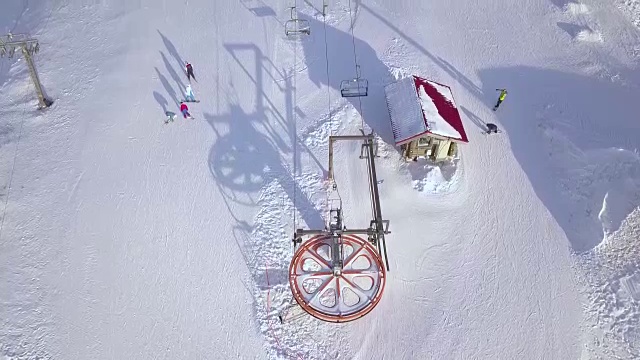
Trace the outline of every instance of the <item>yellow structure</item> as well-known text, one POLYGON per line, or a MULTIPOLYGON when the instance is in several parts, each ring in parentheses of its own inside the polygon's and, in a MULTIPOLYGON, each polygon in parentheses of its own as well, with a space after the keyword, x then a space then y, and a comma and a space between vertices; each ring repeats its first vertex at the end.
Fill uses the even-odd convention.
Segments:
POLYGON ((423 157, 431 160, 437 162, 448 160, 457 156, 458 147, 456 142, 446 138, 441 138, 434 136, 427 135, 416 138, 400 145, 400 148, 404 156, 408 159, 416 160, 419 157, 423 157))

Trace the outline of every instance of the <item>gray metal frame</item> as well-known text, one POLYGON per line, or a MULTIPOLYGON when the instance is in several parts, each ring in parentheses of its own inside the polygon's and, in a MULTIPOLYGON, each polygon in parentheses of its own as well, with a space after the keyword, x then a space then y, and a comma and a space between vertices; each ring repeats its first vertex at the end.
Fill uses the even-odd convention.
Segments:
POLYGON ((368 80, 361 77, 361 73, 360 66, 356 64, 356 77, 352 79, 346 80, 341 81, 340 89, 342 97, 364 97, 368 96, 368 80))
POLYGON ((39 108, 46 108, 52 105, 54 102, 46 97, 42 88, 33 60, 33 55, 39 52, 39 44, 37 40, 26 35, 22 34, 13 34, 9 33, 4 39, 0 38, 0 57, 4 57, 7 54, 10 59, 14 56, 16 49, 20 49, 27 63, 30 75, 35 87, 39 102, 39 108))
POLYGON ((285 36, 299 35, 303 34, 306 35, 310 35, 310 25, 308 20, 302 19, 297 18, 296 8, 297 7, 293 6, 289 8, 291 13, 290 16, 290 20, 285 21, 285 36))
POLYGON ((375 167, 375 158, 377 155, 377 147, 373 133, 365 135, 363 131, 363 135, 329 136, 329 161, 328 174, 329 180, 333 185, 334 189, 336 188, 334 176, 333 155, 333 145, 335 141, 346 140, 363 140, 360 159, 367 159, 369 181, 373 216, 368 228, 352 229, 346 229, 342 222, 342 206, 341 201, 337 207, 332 206, 329 213, 330 217, 328 226, 321 230, 311 229, 295 229, 293 242, 295 247, 301 243, 303 236, 318 235, 325 235, 334 238, 332 255, 340 257, 333 259, 334 272, 341 271, 342 258, 341 235, 366 235, 369 241, 377 248, 378 252, 384 259, 387 271, 390 271, 386 248, 385 235, 390 233, 389 228, 389 220, 382 219, 377 177, 375 167))

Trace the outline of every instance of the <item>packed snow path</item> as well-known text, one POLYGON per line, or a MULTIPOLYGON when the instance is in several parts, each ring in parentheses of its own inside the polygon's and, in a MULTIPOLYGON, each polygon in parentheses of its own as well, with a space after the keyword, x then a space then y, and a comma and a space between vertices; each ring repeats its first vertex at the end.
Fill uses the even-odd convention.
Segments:
MULTIPOLYGON (((287 279, 293 226, 322 227, 328 134, 356 134, 361 125, 358 103, 339 98, 339 82, 354 76, 348 0, 330 1, 326 25, 330 78, 326 81, 325 37, 320 0, 298 1, 300 16, 311 23, 311 37, 294 42, 285 38, 282 24, 290 16, 285 5, 253 0, 229 1, 111 1, 88 5, 78 0, 9 1, 0 14, 0 31, 29 32, 40 40, 42 49, 36 60, 44 86, 56 103, 45 112, 35 112, 34 96, 23 61, 2 59, 0 72, 0 354, 9 359, 127 359, 259 358, 346 359, 543 358, 574 359, 591 355, 632 357, 638 353, 638 286, 637 246, 630 240, 637 232, 640 179, 637 86, 638 30, 613 1, 576 3, 562 0, 454 2, 394 1, 352 1, 355 41, 363 76, 370 80, 369 96, 363 100, 364 121, 387 145, 392 137, 382 88, 397 76, 417 74, 451 86, 470 138, 458 162, 442 167, 403 163, 394 147, 383 144, 378 167, 383 215, 392 221, 387 243, 391 265, 383 299, 369 315, 352 323, 334 326, 306 317, 281 325, 276 315, 290 300, 287 279), (197 80, 191 83, 201 102, 188 107, 196 119, 163 124, 165 111, 177 112, 187 83, 183 62, 192 62, 197 80), (492 113, 497 88, 507 88, 510 94, 497 112, 492 113), (504 131, 500 135, 481 136, 485 122, 497 123, 504 131), (298 222, 293 224, 294 200, 298 222)), ((336 176, 344 203, 347 226, 369 222, 366 164, 358 158, 360 145, 348 143, 336 148, 336 176)))

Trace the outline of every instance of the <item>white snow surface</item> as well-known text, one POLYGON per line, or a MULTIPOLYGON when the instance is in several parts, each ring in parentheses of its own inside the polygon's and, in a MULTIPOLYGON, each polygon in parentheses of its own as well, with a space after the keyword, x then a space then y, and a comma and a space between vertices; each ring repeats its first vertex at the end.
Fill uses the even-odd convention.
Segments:
POLYGON ((392 130, 396 144, 427 131, 427 126, 424 120, 417 93, 415 87, 415 82, 413 77, 408 77, 389 84, 385 88, 385 94, 390 116, 392 130))
MULTIPOLYGON (((34 57, 44 88, 55 104, 40 112, 25 63, 20 57, 0 59, 0 359, 640 359, 640 281, 640 129, 638 122, 640 7, 635 0, 426 1, 422 0, 330 1, 324 27, 321 0, 298 1, 299 18, 310 21, 311 36, 296 40, 286 39, 282 25, 290 16, 287 3, 258 0, 226 1, 160 1, 4 0, 0 12, 0 33, 28 33, 40 40, 41 52, 34 57), (357 133, 374 129, 379 139, 378 175, 383 218, 391 220, 387 244, 391 267, 382 300, 370 314, 356 321, 336 326, 305 316, 281 324, 276 317, 291 301, 287 277, 294 228, 322 228, 326 214, 328 135, 357 133), (394 146, 384 89, 398 75, 420 74, 451 87, 470 139, 455 163, 440 167, 404 161, 394 146), (198 80, 191 83, 201 102, 190 107, 195 119, 164 124, 164 111, 175 111, 186 88, 185 59, 193 63, 198 80), (367 98, 341 99, 339 81, 354 77, 353 44, 363 77, 370 80, 367 98), (496 88, 507 88, 510 95, 495 113, 496 88), (502 128, 501 134, 483 135, 487 121, 502 128)), ((338 142, 335 149, 335 170, 347 228, 366 226, 370 220, 366 165, 357 142, 338 142)))
MULTIPOLYGON (((433 133, 433 134, 455 139, 460 139, 462 138, 459 132, 441 116, 432 98, 427 95, 424 85, 420 85, 418 92, 421 108, 428 125, 429 132, 433 133)), ((451 96, 447 97, 451 99, 451 96)))

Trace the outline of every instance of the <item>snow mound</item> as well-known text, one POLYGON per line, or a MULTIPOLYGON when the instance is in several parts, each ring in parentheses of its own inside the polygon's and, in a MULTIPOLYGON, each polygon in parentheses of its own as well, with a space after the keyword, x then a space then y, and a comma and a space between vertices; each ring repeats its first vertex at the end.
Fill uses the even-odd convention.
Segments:
POLYGON ((611 235, 598 247, 589 252, 579 256, 577 264, 584 276, 582 280, 585 284, 585 295, 588 300, 586 311, 587 329, 588 337, 586 347, 592 358, 640 359, 640 295, 640 230, 640 208, 637 208, 624 222, 619 231, 611 235))
POLYGON ((576 34, 575 39, 579 41, 590 42, 602 42, 603 40, 602 34, 600 32, 591 30, 592 29, 585 29, 581 30, 576 34))
POLYGON ((571 2, 566 5, 565 11, 570 14, 575 15, 580 15, 589 13, 589 8, 586 4, 578 3, 571 2))
POLYGON ((629 18, 636 27, 640 28, 640 0, 623 0, 621 1, 617 1, 618 6, 629 18))
POLYGON ((539 125, 548 141, 548 151, 559 180, 558 186, 564 198, 559 200, 567 210, 566 229, 571 229, 567 234, 575 252, 588 251, 602 242, 605 236, 617 231, 622 223, 636 207, 640 206, 640 155, 633 151, 612 148, 581 150, 559 129, 551 121, 539 125))
POLYGON ((458 180, 457 172, 458 160, 448 161, 441 164, 435 164, 422 158, 420 160, 406 164, 411 175, 414 189, 421 193, 430 194, 440 194, 449 193, 453 191, 457 188, 458 180))

